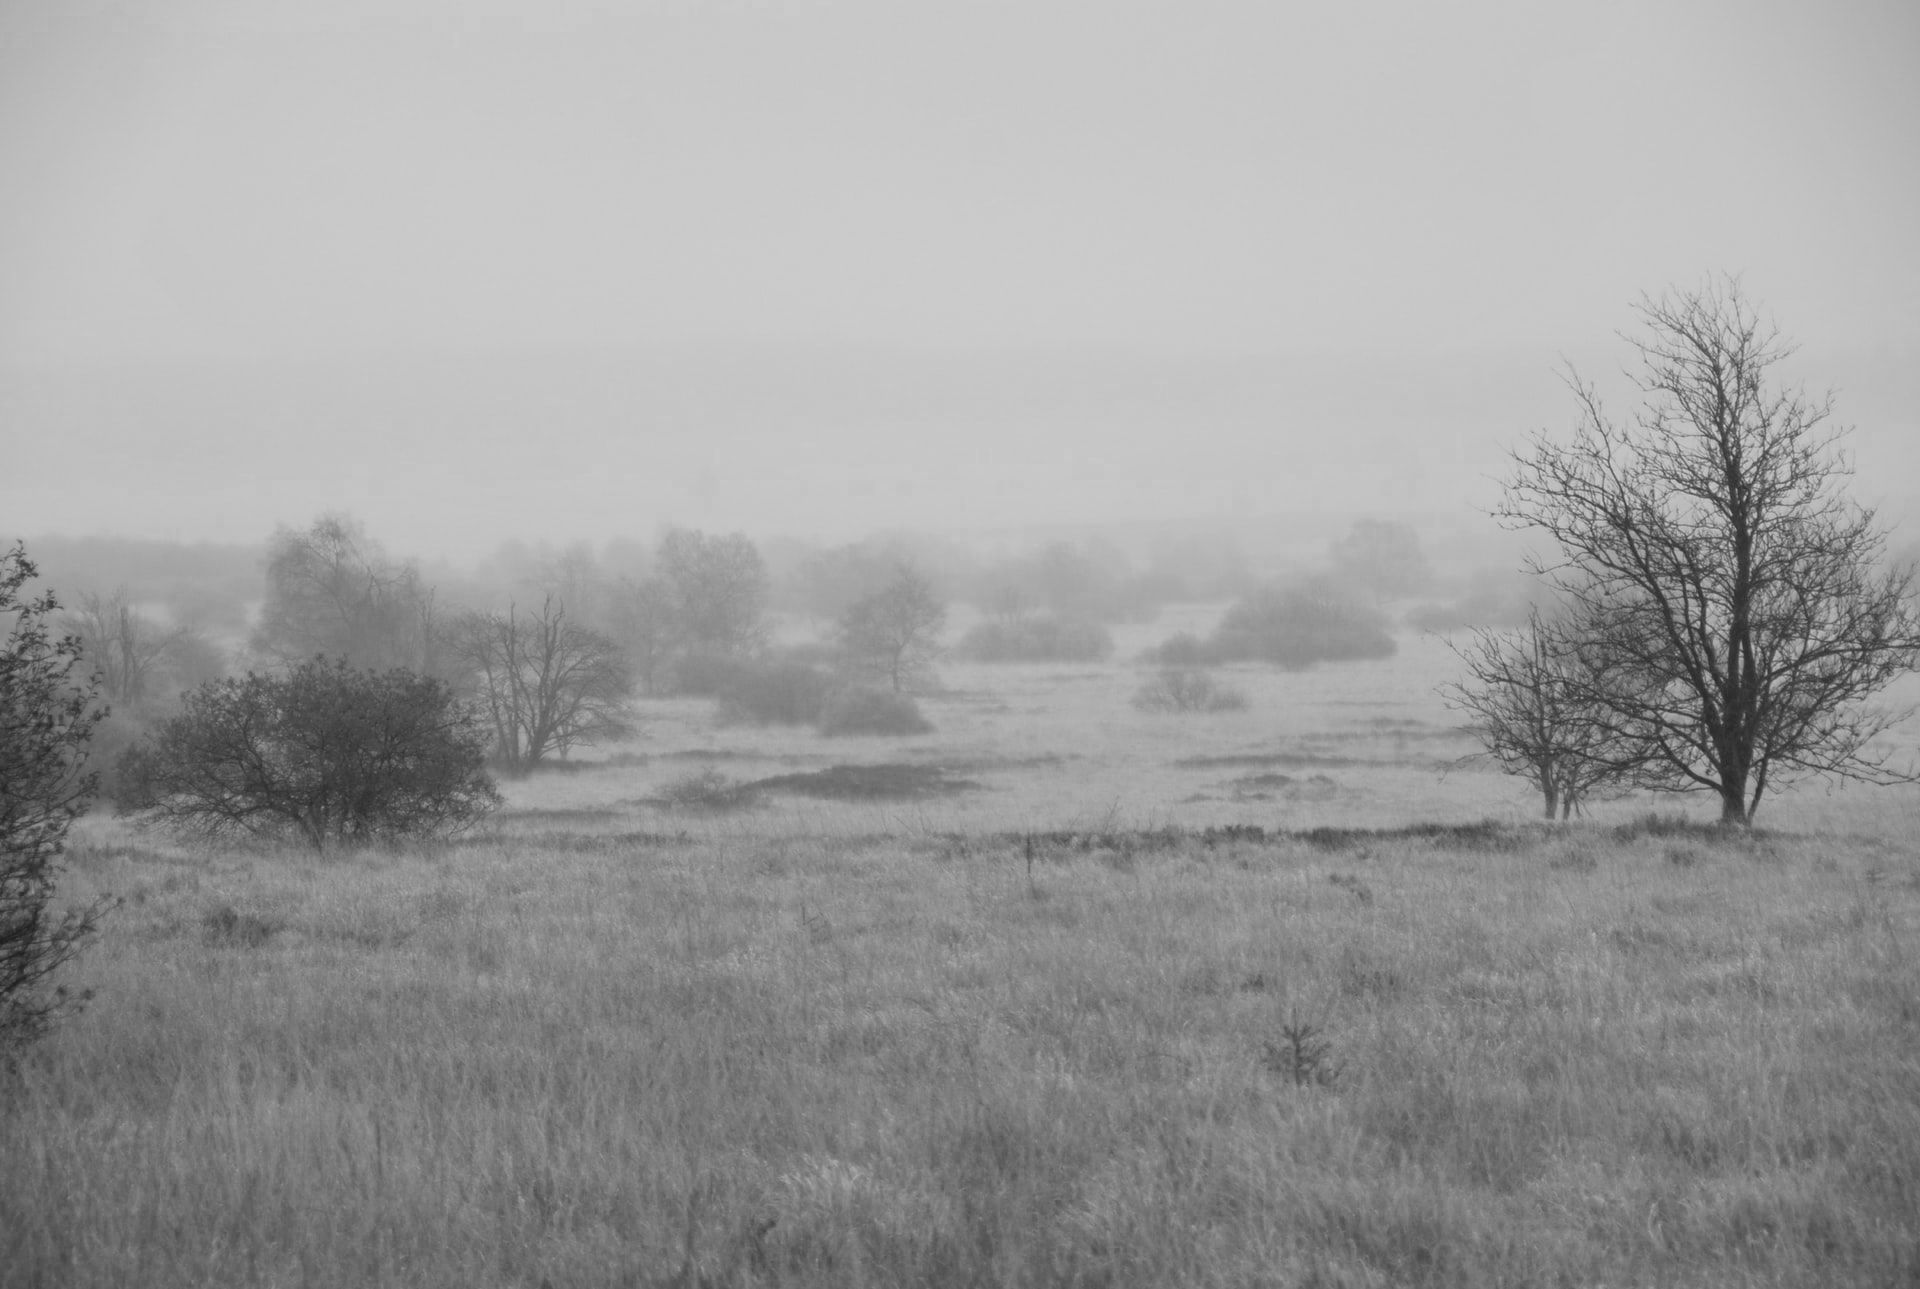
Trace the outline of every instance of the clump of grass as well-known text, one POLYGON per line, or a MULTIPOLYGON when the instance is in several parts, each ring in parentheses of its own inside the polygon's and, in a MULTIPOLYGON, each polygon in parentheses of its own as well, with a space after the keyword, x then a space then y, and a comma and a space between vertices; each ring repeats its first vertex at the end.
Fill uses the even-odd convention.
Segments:
POLYGON ((1666 861, 1670 866, 1688 868, 1696 865, 1703 859, 1703 853, 1699 847, 1686 843, 1678 843, 1665 846, 1663 853, 1666 861))
POLYGON ((1361 878, 1356 875, 1341 873, 1332 873, 1327 877, 1330 883, 1347 891, 1362 906, 1371 905, 1374 897, 1371 887, 1361 878))
POLYGON ((1242 691, 1218 682, 1206 671, 1195 668, 1169 667, 1162 670, 1142 685, 1131 701, 1138 710, 1158 714, 1198 714, 1245 710, 1249 706, 1247 697, 1242 691))
POLYGON ((1582 836, 1560 838, 1549 850, 1547 861, 1549 868, 1565 871, 1590 872, 1597 869, 1599 862, 1598 846, 1589 838, 1582 836))
POLYGON ((757 793, 751 785, 736 781, 709 766, 668 782, 660 790, 656 799, 659 804, 674 810, 716 813, 747 809, 756 803, 757 793))
POLYGON ((202 920, 206 940, 209 945, 225 947, 258 948, 264 946, 279 928, 278 924, 237 910, 230 904, 223 904, 205 914, 202 920))

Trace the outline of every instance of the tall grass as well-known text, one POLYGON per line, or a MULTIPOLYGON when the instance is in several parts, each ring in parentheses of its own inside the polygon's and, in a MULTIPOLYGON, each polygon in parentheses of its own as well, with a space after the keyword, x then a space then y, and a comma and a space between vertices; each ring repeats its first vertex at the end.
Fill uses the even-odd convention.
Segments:
POLYGON ((0 1284, 9 1285, 1009 1285, 1882 1285, 1920 1277, 1920 873, 1910 851, 1863 840, 1775 836, 1755 843, 1640 829, 1507 832, 1476 848, 1453 835, 1099 846, 1023 852, 1017 840, 893 830, 772 837, 714 829, 561 847, 504 837, 437 851, 334 858, 161 849, 96 826, 74 857, 76 883, 126 896, 118 922, 79 972, 97 1001, 27 1058, 0 1119, 0 1284), (1328 1077, 1296 1077, 1274 1055, 1303 1024, 1328 1077))

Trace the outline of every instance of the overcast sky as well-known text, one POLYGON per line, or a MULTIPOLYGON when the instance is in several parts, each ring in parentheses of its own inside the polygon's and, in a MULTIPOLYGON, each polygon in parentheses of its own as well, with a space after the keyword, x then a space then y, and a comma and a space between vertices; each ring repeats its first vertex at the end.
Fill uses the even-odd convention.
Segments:
POLYGON ((1729 270, 1804 346, 1796 374, 1834 386, 1874 499, 1920 487, 1920 5, 1888 3, 1321 4, 1024 0, 0 0, 0 529, 245 540, 343 508, 403 552, 467 554, 505 538, 644 536, 666 522, 838 536, 900 522, 945 528, 1301 511, 1441 513, 1488 501, 1502 448, 1573 414, 1550 369, 1557 356, 1617 368, 1638 295, 1729 270))

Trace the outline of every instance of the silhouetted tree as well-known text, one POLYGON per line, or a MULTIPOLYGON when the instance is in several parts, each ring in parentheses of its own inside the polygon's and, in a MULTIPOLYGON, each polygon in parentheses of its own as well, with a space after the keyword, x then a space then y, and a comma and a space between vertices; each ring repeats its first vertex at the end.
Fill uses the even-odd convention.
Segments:
POLYGON ((83 1000, 47 985, 53 972, 74 956, 95 931, 104 903, 56 915, 51 908, 59 859, 71 823, 87 810, 97 779, 85 769, 88 740, 104 712, 94 701, 94 683, 86 677, 77 638, 54 636, 48 626, 59 606, 51 591, 29 600, 20 593, 37 572, 21 545, 0 555, 0 618, 9 619, 4 642, 0 642, 0 1057, 38 1036, 63 1008, 83 1000))
POLYGON ((1849 469, 1835 449, 1841 431, 1826 428, 1832 401, 1774 384, 1770 370, 1792 351, 1743 297, 1736 280, 1717 280, 1696 291, 1641 301, 1641 408, 1630 425, 1611 420, 1592 387, 1568 373, 1581 415, 1567 444, 1540 436, 1521 454, 1498 516, 1553 538, 1560 556, 1541 567, 1570 607, 1569 636, 1578 645, 1628 774, 1647 787, 1715 792, 1724 823, 1749 824, 1768 786, 1809 772, 1884 783, 1913 777, 1890 769, 1871 741, 1907 713, 1870 708, 1865 702, 1920 659, 1920 633, 1910 600, 1912 569, 1878 572, 1886 540, 1872 513, 1840 492, 1849 469))
POLYGON ((895 694, 928 676, 940 650, 939 637, 946 623, 947 609, 928 581, 912 568, 899 565, 890 584, 854 603, 841 615, 838 625, 839 645, 851 669, 857 674, 886 679, 895 694))
POLYGON ((1587 797, 1626 777, 1631 746, 1620 746, 1576 644, 1540 618, 1536 610, 1522 629, 1512 632, 1476 631, 1470 644, 1453 648, 1468 670, 1465 679, 1441 687, 1451 707, 1466 713, 1487 754, 1504 772, 1529 779, 1542 792, 1545 819, 1569 818, 1587 797))
POLYGON ((634 687, 626 656, 615 640, 572 622, 560 601, 549 595, 537 614, 522 613, 510 606, 506 613, 468 613, 456 621, 451 648, 472 672, 481 702, 493 725, 495 756, 501 764, 516 771, 530 768, 552 754, 565 755, 575 746, 626 735, 631 729, 625 705, 634 687))
POLYGON ((396 668, 382 672, 355 669, 343 661, 315 658, 280 674, 260 674, 210 683, 184 697, 182 710, 132 753, 122 777, 131 785, 126 805, 142 807, 173 828, 210 835, 297 836, 315 847, 411 836, 443 837, 472 826, 498 805, 499 796, 485 768, 488 731, 444 681, 396 668))

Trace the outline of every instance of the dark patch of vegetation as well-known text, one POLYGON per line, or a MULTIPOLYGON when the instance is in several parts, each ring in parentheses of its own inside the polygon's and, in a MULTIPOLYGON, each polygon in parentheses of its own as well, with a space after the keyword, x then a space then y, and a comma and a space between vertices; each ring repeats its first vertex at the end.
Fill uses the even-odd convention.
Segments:
POLYGON ((1388 761, 1309 752, 1230 754, 1181 758, 1171 763, 1177 768, 1193 769, 1288 767, 1292 768, 1331 767, 1335 768, 1399 763, 1388 761))
POLYGON ((534 821, 558 826, 569 824, 577 825, 597 823, 619 817, 620 811, 605 807, 574 807, 570 808, 518 808, 501 811, 496 816, 498 823, 534 821))
POLYGON ((719 693, 718 718, 725 723, 805 725, 817 722, 821 717, 836 686, 835 678, 824 669, 798 661, 739 665, 719 693))
POLYGON ((780 791, 820 798, 842 800, 912 800, 978 790, 983 786, 971 780, 950 777, 943 766, 900 763, 884 763, 871 765, 836 765, 817 772, 782 775, 754 781, 741 787, 757 791, 780 791))
POLYGON ((872 735, 893 736, 909 736, 931 732, 934 727, 924 716, 914 698, 906 693, 860 687, 841 690, 828 699, 819 717, 819 733, 829 736, 872 735))
POLYGON ((669 809, 708 812, 724 812, 748 808, 756 803, 756 791, 751 786, 731 779, 711 766, 675 779, 663 786, 653 803, 669 809))
POLYGON ((202 920, 206 941, 210 946, 249 948, 261 948, 280 928, 279 924, 248 914, 239 912, 231 904, 224 904, 207 913, 202 920))
MULTIPOLYGON (((552 830, 513 837, 511 845, 531 851, 550 851, 593 854, 693 845, 694 839, 688 832, 625 831, 620 833, 594 834, 563 830, 552 830)), ((469 837, 455 843, 461 846, 498 845, 498 839, 469 837)))

